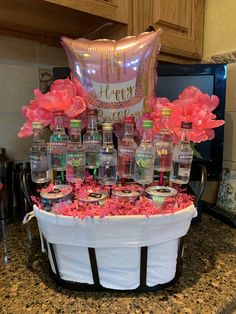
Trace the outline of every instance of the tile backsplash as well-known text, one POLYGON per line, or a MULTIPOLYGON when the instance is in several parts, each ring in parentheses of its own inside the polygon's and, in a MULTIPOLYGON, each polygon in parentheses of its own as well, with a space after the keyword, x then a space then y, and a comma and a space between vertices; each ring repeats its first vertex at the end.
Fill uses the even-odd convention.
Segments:
MULTIPOLYGON (((236 62, 227 64, 227 73, 226 92, 225 115, 224 138, 224 146, 223 163, 223 167, 233 171, 236 170, 236 90, 235 86, 236 82, 236 62)), ((207 182, 207 186, 203 195, 203 199, 211 203, 215 203, 217 199, 218 190, 219 182, 207 182)))
POLYGON ((226 121, 225 125, 224 148, 224 157, 223 155, 224 163, 224 167, 228 168, 231 170, 236 170, 236 87, 235 89, 236 83, 236 61, 235 63, 231 63, 227 65, 227 79, 226 92, 225 121, 226 121))
POLYGON ((0 36, 0 135, 0 147, 6 148, 7 153, 13 160, 17 161, 28 160, 28 151, 33 138, 18 139, 17 134, 18 131, 24 122, 24 118, 21 114, 21 107, 29 102, 29 100, 33 98, 33 92, 35 88, 39 88, 39 69, 45 68, 50 70, 54 66, 67 66, 67 59, 63 48, 59 48, 51 47, 32 41, 10 37, 0 36))

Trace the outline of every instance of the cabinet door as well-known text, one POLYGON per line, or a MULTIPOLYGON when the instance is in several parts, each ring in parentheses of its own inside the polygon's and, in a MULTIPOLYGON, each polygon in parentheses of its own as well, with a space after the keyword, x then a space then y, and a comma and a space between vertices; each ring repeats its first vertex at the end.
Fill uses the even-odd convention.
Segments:
POLYGON ((152 25, 156 28, 161 27, 163 31, 161 37, 161 54, 172 56, 179 56, 192 59, 201 59, 202 54, 203 34, 204 12, 204 0, 133 0, 132 23, 132 27, 129 28, 131 33, 135 35, 144 31, 148 25, 152 25))
POLYGON ((153 0, 153 21, 155 26, 163 28, 162 39, 162 52, 192 58, 200 59, 202 55, 203 33, 204 11, 204 0, 153 0))
POLYGON ((76 10, 87 13, 97 16, 112 20, 121 23, 128 24, 128 0, 43 0, 48 2, 76 10))

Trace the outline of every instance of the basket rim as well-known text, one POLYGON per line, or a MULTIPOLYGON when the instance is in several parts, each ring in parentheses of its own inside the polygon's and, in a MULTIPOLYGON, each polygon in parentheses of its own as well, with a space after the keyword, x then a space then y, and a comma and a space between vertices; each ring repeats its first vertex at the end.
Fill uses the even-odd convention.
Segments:
POLYGON ((33 206, 33 210, 37 212, 37 211, 44 214, 46 216, 63 218, 71 220, 77 219, 82 221, 90 219, 100 220, 103 219, 113 220, 126 219, 142 219, 146 218, 147 219, 160 217, 160 218, 172 216, 178 216, 188 211, 193 207, 195 207, 193 201, 192 204, 191 204, 185 208, 176 211, 172 213, 160 214, 152 215, 146 216, 148 215, 118 215, 110 216, 108 215, 103 217, 97 216, 90 217, 86 217, 82 219, 78 217, 74 216, 69 216, 65 215, 55 214, 54 213, 45 211, 41 209, 35 204, 33 206))

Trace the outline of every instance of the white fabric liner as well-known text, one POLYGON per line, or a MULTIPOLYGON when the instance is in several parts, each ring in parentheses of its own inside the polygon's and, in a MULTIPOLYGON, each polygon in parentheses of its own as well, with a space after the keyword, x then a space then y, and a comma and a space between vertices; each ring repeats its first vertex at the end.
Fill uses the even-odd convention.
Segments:
MULTIPOLYGON (((185 235, 189 228, 192 218, 198 214, 193 204, 177 213, 145 217, 147 216, 113 216, 101 218, 98 217, 81 219, 74 217, 64 216, 46 212, 39 209, 34 204, 34 208, 35 215, 38 221, 38 225, 44 236, 47 241, 53 244, 56 258, 61 279, 84 283, 93 284, 93 280, 92 275, 88 252, 88 247, 95 248, 100 282, 103 287, 114 289, 123 290, 135 289, 139 286, 140 266, 140 247, 144 246, 148 246, 147 274, 147 286, 153 286, 166 283, 174 278, 176 271, 176 267, 179 238, 185 235)), ((48 257, 53 271, 56 271, 49 251, 48 257)))

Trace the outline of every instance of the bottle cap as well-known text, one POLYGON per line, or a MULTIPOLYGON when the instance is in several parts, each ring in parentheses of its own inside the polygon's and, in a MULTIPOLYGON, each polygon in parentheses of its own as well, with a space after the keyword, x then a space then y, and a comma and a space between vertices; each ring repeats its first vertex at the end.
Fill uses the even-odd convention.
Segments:
POLYGON ((125 116, 124 119, 124 123, 133 123, 134 125, 135 121, 135 120, 133 116, 125 116))
POLYGON ((36 122, 32 122, 32 128, 35 129, 42 129, 44 126, 42 122, 38 121, 36 122))
POLYGON ((192 129, 192 122, 188 122, 182 121, 181 124, 181 128, 186 129, 192 129))
POLYGON ((113 130, 112 124, 110 123, 103 123, 102 125, 102 129, 105 130, 113 130))
POLYGON ((169 108, 162 108, 161 111, 162 116, 171 116, 172 114, 172 110, 169 108))
POLYGON ((81 124, 81 120, 76 119, 72 119, 71 121, 70 119, 70 126, 73 128, 81 128, 82 122, 81 124))
POLYGON ((97 109, 87 109, 87 115, 97 115, 98 113, 97 109))
POLYGON ((153 126, 153 121, 149 120, 143 120, 142 123, 142 127, 145 128, 152 128, 153 126))

